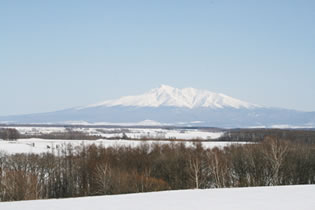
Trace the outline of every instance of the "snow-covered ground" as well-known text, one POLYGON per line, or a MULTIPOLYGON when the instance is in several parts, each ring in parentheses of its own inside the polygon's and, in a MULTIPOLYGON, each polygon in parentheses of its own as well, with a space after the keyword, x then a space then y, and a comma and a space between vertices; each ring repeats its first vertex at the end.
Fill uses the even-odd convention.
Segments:
POLYGON ((125 135, 130 138, 138 139, 145 138, 149 138, 155 139, 153 138, 168 139, 187 139, 185 140, 194 139, 198 139, 207 140, 216 139, 222 136, 224 132, 209 132, 201 130, 195 129, 172 129, 150 128, 152 129, 144 128, 134 128, 120 129, 115 128, 107 129, 101 128, 97 129, 93 128, 89 128, 89 130, 83 130, 87 128, 78 128, 77 131, 88 132, 94 135, 99 135, 106 138, 121 137, 125 135))
MULTIPOLYGON (((19 139, 16 141, 6 141, 0 140, 0 152, 4 152, 9 154, 24 153, 31 153, 38 154, 46 152, 51 152, 56 151, 57 148, 65 147, 70 144, 74 147, 82 145, 89 145, 93 144, 97 145, 101 145, 105 147, 122 146, 127 146, 136 147, 147 142, 149 145, 154 144, 170 144, 172 141, 160 141, 148 140, 144 141, 134 140, 122 140, 124 139, 116 140, 102 140, 104 139, 96 140, 65 140, 47 139, 43 139, 31 138, 29 139, 19 139)), ((246 142, 213 142, 210 141, 206 142, 202 142, 202 144, 205 148, 222 147, 227 146, 233 144, 243 144, 246 142)), ((193 142, 183 142, 188 146, 193 146, 193 142)))
POLYGON ((35 201, 25 201, 0 203, 0 209, 7 210, 57 210, 67 210, 71 209, 78 210, 101 210, 105 209, 116 210, 180 210, 206 210, 210 209, 221 210, 315 210, 315 185, 299 185, 297 186, 264 187, 217 189, 170 191, 147 193, 121 195, 105 196, 47 200, 35 201))
MULTIPOLYGON (((152 128, 96 128, 80 127, 78 128, 71 128, 72 131, 79 131, 84 133, 88 135, 96 135, 101 136, 105 138, 120 138, 124 135, 130 138, 139 139, 144 138, 148 138, 155 139, 153 138, 172 139, 198 139, 207 140, 216 139, 222 136, 224 132, 212 132, 204 130, 196 129, 174 129, 152 128)), ((8 127, 10 128, 14 128, 18 130, 22 134, 34 135, 43 134, 47 134, 55 132, 65 132, 68 130, 64 127, 33 127, 8 127)))
POLYGON ((22 127, 18 126, 19 127, 10 126, 6 126, 2 128, 12 128, 16 129, 22 134, 29 134, 33 135, 38 134, 46 134, 54 132, 64 132, 67 130, 63 127, 38 127, 34 126, 24 127, 24 126, 22 127))

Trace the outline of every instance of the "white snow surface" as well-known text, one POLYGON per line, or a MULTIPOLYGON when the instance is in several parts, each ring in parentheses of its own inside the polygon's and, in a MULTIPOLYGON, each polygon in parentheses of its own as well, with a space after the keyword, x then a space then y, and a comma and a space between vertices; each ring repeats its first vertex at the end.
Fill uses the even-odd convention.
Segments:
POLYGON ((192 88, 186 88, 180 89, 176 88, 166 85, 161 85, 160 87, 151 90, 141 95, 132 96, 128 96, 122 97, 116 100, 109 100, 96 104, 90 105, 86 107, 82 107, 78 109, 102 106, 110 107, 115 106, 128 106, 151 107, 169 106, 176 107, 183 107, 191 109, 199 107, 220 108, 228 107, 233 108, 255 108, 260 106, 239 100, 226 95, 220 93, 216 93, 205 90, 201 90, 192 88))
POLYGON ((295 186, 260 187, 244 188, 215 189, 199 190, 192 190, 170 191, 147 193, 90 197, 62 199, 41 200, 37 201, 30 201, 8 202, 0 203, 0 209, 7 210, 57 210, 67 210, 71 209, 78 210, 89 210, 87 209, 100 210, 106 209, 115 210, 179 210, 206 210, 210 209, 221 210, 307 210, 315 210, 315 201, 314 197, 315 191, 315 185, 299 185, 295 186))
MULTIPOLYGON (((156 138, 163 139, 171 139, 194 140, 198 139, 201 140, 213 140, 218 138, 222 136, 225 132, 213 132, 202 129, 175 129, 153 128, 93 128, 80 127, 76 128, 71 128, 72 131, 77 131, 82 132, 88 135, 96 135, 101 136, 105 138, 122 138, 124 134, 128 136, 127 137, 135 139, 158 139, 156 138)), ((64 127, 31 127, 33 126, 25 127, 20 127, 8 126, 4 128, 14 128, 18 130, 22 134, 34 135, 43 134, 47 134, 55 132, 67 132, 67 129, 64 127)))
MULTIPOLYGON (((154 144, 169 144, 173 141, 162 141, 148 140, 144 141, 134 140, 126 140, 122 139, 112 140, 102 140, 104 139, 96 140, 73 140, 45 139, 31 138, 29 139, 19 139, 16 141, 6 141, 0 140, 0 155, 2 151, 7 154, 11 154, 24 153, 31 154, 52 153, 57 154, 58 148, 66 148, 69 144, 74 148, 78 146, 86 145, 86 146, 94 144, 96 145, 100 145, 106 148, 111 147, 135 147, 139 146, 143 144, 147 144, 150 146, 154 144)), ((221 148, 228 146, 232 144, 246 144, 246 142, 213 142, 209 141, 207 142, 202 142, 203 148, 212 148, 216 147, 221 148)), ((182 142, 187 146, 194 146, 194 142, 182 142)), ((176 143, 181 143, 179 142, 173 142, 176 143)))

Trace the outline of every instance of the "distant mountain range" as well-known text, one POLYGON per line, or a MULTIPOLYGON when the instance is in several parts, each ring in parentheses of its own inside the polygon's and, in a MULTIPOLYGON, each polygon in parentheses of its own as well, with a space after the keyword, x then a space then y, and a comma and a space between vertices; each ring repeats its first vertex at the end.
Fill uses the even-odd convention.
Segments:
POLYGON ((0 117, 0 122, 5 123, 18 123, 16 124, 29 123, 91 124, 152 125, 203 126, 228 128, 247 127, 294 127, 298 128, 303 127, 310 128, 315 127, 315 112, 304 112, 293 110, 266 107, 242 101, 223 94, 191 88, 180 89, 165 85, 159 87, 151 90, 141 95, 122 97, 116 100, 108 100, 100 103, 78 108, 72 108, 54 112, 23 115, 9 116, 0 117))

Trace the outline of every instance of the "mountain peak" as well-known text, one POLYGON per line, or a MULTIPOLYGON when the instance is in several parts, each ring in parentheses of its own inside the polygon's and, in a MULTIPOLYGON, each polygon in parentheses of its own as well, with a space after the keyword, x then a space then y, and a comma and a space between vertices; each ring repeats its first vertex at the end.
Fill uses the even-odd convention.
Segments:
POLYGON ((211 92, 206 90, 201 90, 193 88, 182 88, 184 89, 175 88, 171 86, 162 84, 159 88, 155 88, 141 95, 132 96, 128 96, 122 97, 116 100, 108 100, 97 104, 91 105, 84 108, 93 107, 104 106, 108 107, 119 106, 129 106, 150 107, 154 107, 167 106, 188 108, 191 109, 200 107, 217 108, 250 108, 260 107, 254 104, 249 103, 227 96, 223 94, 211 92))
POLYGON ((162 83, 158 89, 163 90, 171 90, 176 89, 174 87, 167 85, 163 84, 162 83))

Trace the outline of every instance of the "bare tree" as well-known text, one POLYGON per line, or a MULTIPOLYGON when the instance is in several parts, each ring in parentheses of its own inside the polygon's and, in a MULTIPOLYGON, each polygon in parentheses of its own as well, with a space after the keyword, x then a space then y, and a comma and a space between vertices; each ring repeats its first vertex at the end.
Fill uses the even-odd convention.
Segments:
POLYGON ((203 171, 205 167, 203 155, 203 148, 201 143, 198 143, 193 146, 196 148, 191 149, 189 152, 188 156, 188 160, 189 174, 194 183, 196 189, 199 189, 203 183, 203 171))
POLYGON ((96 168, 95 176, 96 180, 96 183, 98 187, 98 193, 104 194, 108 194, 110 189, 110 186, 112 178, 112 171, 111 166, 107 163, 103 163, 102 165, 98 165, 96 168))
POLYGON ((264 147, 263 152, 265 156, 265 158, 269 161, 271 168, 271 174, 272 172, 270 179, 270 185, 276 185, 280 184, 280 179, 279 172, 282 165, 287 154, 288 150, 288 144, 286 141, 280 140, 274 137, 266 137, 265 141, 264 142, 264 147))
POLYGON ((229 167, 228 163, 229 161, 224 153, 220 149, 216 148, 215 148, 211 150, 208 150, 206 154, 207 162, 207 168, 208 176, 211 180, 210 181, 214 187, 215 187, 219 188, 228 186, 228 184, 231 180, 230 179, 231 172, 229 171, 229 167))

